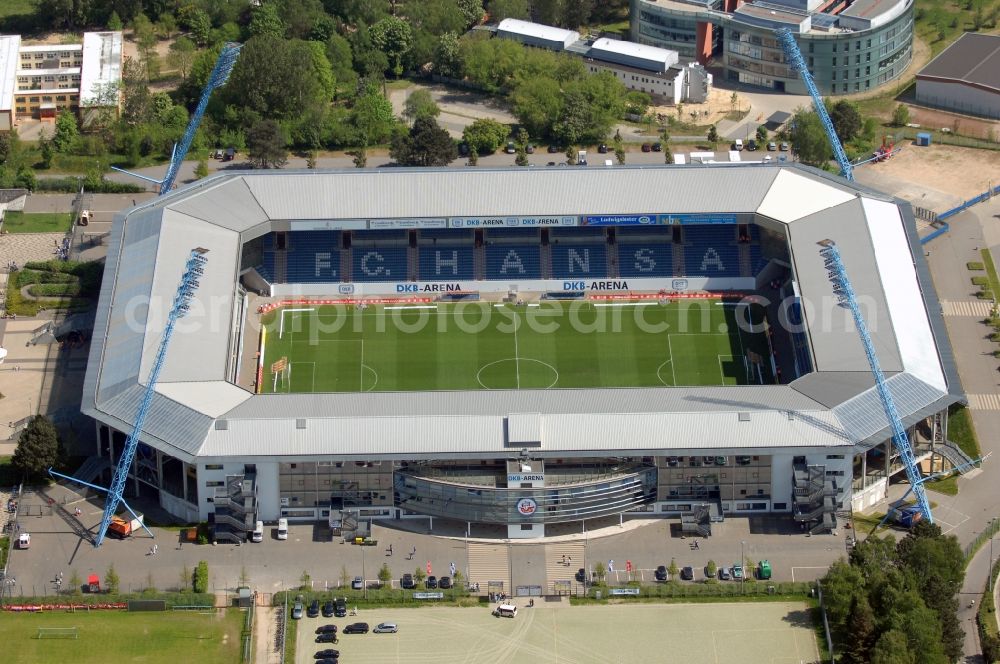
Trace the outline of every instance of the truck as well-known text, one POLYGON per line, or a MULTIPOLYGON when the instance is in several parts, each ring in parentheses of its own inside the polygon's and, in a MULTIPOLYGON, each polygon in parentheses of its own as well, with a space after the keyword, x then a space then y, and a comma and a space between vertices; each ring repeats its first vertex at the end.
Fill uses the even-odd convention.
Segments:
POLYGON ((760 580, 770 580, 772 574, 771 565, 767 559, 759 561, 757 568, 757 578, 760 580))
POLYGON ((923 519, 923 514, 918 505, 898 504, 892 506, 890 510, 890 516, 893 522, 907 529, 911 528, 923 519))
POLYGON ((143 523, 143 516, 140 512, 136 518, 128 518, 127 514, 125 518, 114 515, 108 529, 108 534, 121 539, 131 536, 134 532, 142 527, 143 523))

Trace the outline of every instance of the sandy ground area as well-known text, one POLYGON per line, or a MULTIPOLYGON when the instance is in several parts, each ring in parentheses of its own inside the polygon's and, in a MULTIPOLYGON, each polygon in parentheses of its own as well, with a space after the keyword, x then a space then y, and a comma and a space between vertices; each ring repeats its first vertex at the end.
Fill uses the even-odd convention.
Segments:
POLYGON ((916 123, 928 128, 937 129, 948 128, 954 133, 964 136, 974 137, 989 140, 1000 140, 1000 121, 993 121, 932 109, 909 105, 911 123, 916 123))
POLYGON ((918 147, 908 144, 888 162, 866 165, 855 170, 855 177, 860 183, 908 200, 915 205, 935 210, 939 212, 981 193, 989 186, 1000 184, 1000 151, 992 151, 941 145, 933 145, 929 147, 918 147))

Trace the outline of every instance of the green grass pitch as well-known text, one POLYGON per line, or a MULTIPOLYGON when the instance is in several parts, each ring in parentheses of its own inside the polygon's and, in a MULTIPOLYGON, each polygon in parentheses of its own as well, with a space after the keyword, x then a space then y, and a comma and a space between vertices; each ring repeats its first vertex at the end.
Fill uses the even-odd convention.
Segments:
MULTIPOLYGON (((746 318, 747 308, 710 300, 685 300, 673 304, 645 303, 542 302, 536 306, 484 303, 372 306, 362 309, 341 305, 289 307, 265 314, 263 375, 260 391, 267 393, 641 387, 726 385, 772 383, 765 333, 737 324, 737 315, 746 318), (759 371, 745 360, 749 349, 766 359, 759 371)), ((750 317, 759 322, 761 310, 751 309, 750 317)))
POLYGON ((142 662, 146 664, 173 664, 177 662, 210 662, 235 664, 240 661, 240 635, 245 615, 236 609, 212 614, 169 612, 82 611, 72 612, 54 610, 37 613, 5 613, 0 621, 0 637, 5 645, 5 660, 12 663, 36 664, 44 662, 72 662, 76 664, 106 664, 110 662, 142 662), (78 627, 77 639, 37 638, 39 627, 78 627))

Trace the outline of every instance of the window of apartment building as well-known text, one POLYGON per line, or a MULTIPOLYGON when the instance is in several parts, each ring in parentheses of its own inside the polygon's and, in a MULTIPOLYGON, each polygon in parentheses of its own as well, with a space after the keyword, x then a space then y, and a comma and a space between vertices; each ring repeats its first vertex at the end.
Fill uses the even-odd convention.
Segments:
POLYGON ((870 75, 870 66, 866 66, 865 69, 865 74, 866 76, 870 75))
POLYGON ((837 72, 835 71, 832 72, 831 80, 837 80, 837 72))
POLYGON ((860 54, 857 54, 855 57, 855 64, 860 64, 860 54))
POLYGON ((811 70, 814 65, 814 61, 812 56, 811 55, 808 59, 808 65, 811 70))
POLYGON ((221 470, 223 469, 223 465, 221 464, 207 464, 205 467, 206 470, 221 470))
POLYGON ((814 45, 811 41, 808 45, 808 51, 809 53, 813 53, 814 51, 814 45))
POLYGON ((39 101, 39 97, 31 97, 29 100, 30 103, 38 103, 39 101))
POLYGON ((43 54, 39 53, 34 54, 34 60, 40 60, 44 59, 44 58, 43 54))
POLYGON ((833 57, 832 60, 832 66, 836 67, 837 65, 837 57, 833 57))
POLYGON ((866 55, 865 61, 868 62, 870 62, 871 57, 871 53, 869 51, 866 55))
POLYGON ((872 43, 871 39, 867 39, 867 46, 865 47, 869 48, 871 47, 872 43))
POLYGON ((858 40, 856 42, 855 50, 860 50, 861 48, 861 42, 862 41, 858 40))
POLYGON ((56 81, 55 76, 48 75, 43 77, 43 80, 47 82, 52 82, 56 81))
POLYGON ((832 47, 832 52, 836 53, 838 49, 838 47, 837 42, 833 42, 832 47))
POLYGON ((866 80, 865 83, 865 88, 866 90, 870 88, 870 81, 866 80))
POLYGON ((50 96, 43 96, 42 98, 42 102, 47 103, 48 103, 52 102, 53 98, 50 96))
POLYGON ((57 96, 56 97, 56 101, 59 102, 65 102, 67 99, 65 95, 59 95, 57 96))
POLYGON ((859 82, 855 82, 854 85, 854 91, 857 92, 860 90, 860 86, 859 82))
POLYGON ((223 481, 210 481, 206 482, 206 487, 209 488, 221 487, 225 486, 225 482, 223 481))
POLYGON ((71 95, 70 98, 71 101, 78 101, 79 98, 78 95, 71 95))
POLYGON ((16 110, 17 113, 25 113, 27 109, 25 108, 27 107, 17 107, 16 110))
POLYGON ((860 69, 855 69, 854 77, 856 78, 860 77, 860 69))

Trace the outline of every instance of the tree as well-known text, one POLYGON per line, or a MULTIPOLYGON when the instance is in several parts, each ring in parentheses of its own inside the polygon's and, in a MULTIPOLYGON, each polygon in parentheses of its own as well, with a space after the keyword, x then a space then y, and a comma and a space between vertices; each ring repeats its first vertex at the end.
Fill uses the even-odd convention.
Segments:
POLYGON ((178 588, 178 592, 184 592, 191 589, 193 580, 192 573, 186 563, 182 567, 180 574, 178 588))
POLYGON ((711 144, 714 148, 720 139, 717 130, 716 126, 714 124, 709 127, 707 134, 707 139, 711 144))
POLYGON ((795 114, 792 126, 791 135, 792 146, 795 153, 802 162, 815 166, 821 166, 828 163, 832 155, 832 150, 821 122, 816 113, 809 111, 800 110, 795 114))
POLYGON ((593 571, 593 577, 598 584, 603 584, 605 578, 607 573, 604 563, 602 561, 598 561, 594 566, 593 571))
POLYGON ((41 168, 46 169, 51 168, 52 162, 54 155, 54 150, 51 139, 50 141, 43 130, 40 136, 39 142, 41 158, 41 168))
POLYGON ((256 7, 252 12, 248 30, 252 36, 268 36, 278 38, 284 38, 286 27, 279 12, 277 2, 266 2, 256 7))
POLYGON ((567 148, 566 152, 567 164, 571 166, 577 165, 579 157, 579 154, 576 146, 571 144, 567 148))
POLYGON ((13 145, 16 141, 16 130, 12 130, 11 132, 0 132, 0 164, 5 164, 12 152, 13 145))
POLYGON ((672 151, 668 143, 663 143, 662 147, 662 151, 664 156, 665 164, 673 164, 673 158, 672 151))
POLYGON ((205 593, 208 591, 209 581, 209 573, 207 561, 199 561, 194 571, 193 588, 194 592, 199 593, 205 593))
POLYGON ((487 4, 487 12, 492 22, 498 22, 506 18, 526 19, 530 18, 528 0, 490 0, 487 4))
POLYGON ((594 8, 595 0, 573 0, 568 2, 564 2, 562 7, 563 13, 561 24, 564 28, 575 29, 588 23, 594 8))
POLYGON ((908 108, 905 104, 898 104, 893 113, 892 120, 892 124, 898 127, 906 125, 910 122, 910 116, 908 108))
POLYGON ((462 14, 465 20, 465 27, 473 26, 480 23, 484 17, 483 0, 458 0, 458 7, 462 14))
POLYGON ((564 107, 563 91, 559 82, 548 76, 531 76, 520 81, 510 95, 512 110, 519 123, 526 127, 530 132, 537 136, 543 136, 551 134, 553 127, 562 115, 564 107))
POLYGON ((458 37, 455 33, 449 32, 439 36, 432 55, 432 63, 434 72, 439 75, 456 78, 463 76, 463 64, 460 51, 458 37))
POLYGON ((206 159, 200 159, 195 169, 194 174, 195 179, 198 180, 202 179, 208 176, 209 172, 207 161, 206 159))
POLYGON ((909 648, 905 634, 898 630, 889 630, 880 637, 872 651, 870 660, 871 664, 915 664, 915 659, 909 648))
POLYGON ((423 582, 426 577, 426 574, 424 570, 421 566, 417 566, 415 570, 413 575, 415 580, 418 585, 423 582))
POLYGON ((441 113, 440 109, 435 102, 429 91, 423 88, 419 88, 411 93, 407 98, 404 104, 403 116, 408 120, 412 122, 418 119, 427 117, 432 118, 436 117, 441 113))
POLYGON ((133 37, 136 43, 140 59, 147 71, 147 76, 153 76, 158 70, 158 65, 156 52, 155 48, 158 41, 155 28, 146 15, 139 13, 133 21, 133 37))
POLYGON ((613 142, 613 147, 616 158, 619 165, 623 165, 625 162, 626 154, 621 136, 617 134, 613 142))
POLYGON ((170 39, 177 28, 177 21, 174 15, 169 12, 164 12, 158 17, 157 26, 160 33, 165 39, 170 39))
POLYGON ((862 118, 856 106, 852 103, 846 100, 840 100, 834 104, 830 113, 831 120, 838 136, 842 142, 847 142, 853 139, 858 133, 862 126, 862 118))
POLYGON ((457 151, 455 145, 447 131, 439 127, 436 121, 431 117, 423 117, 417 119, 408 134, 399 134, 393 139, 389 155, 399 164, 409 166, 445 166, 457 157, 457 151))
POLYGON ((66 153, 72 150, 75 146, 79 136, 77 120, 74 114, 68 110, 64 110, 58 115, 55 125, 55 133, 53 137, 53 143, 56 150, 61 153, 66 153))
POLYGON ((304 570, 300 577, 300 590, 312 590, 312 582, 311 577, 308 572, 304 570))
POLYGON ((113 562, 106 571, 104 578, 104 583, 106 591, 110 594, 118 594, 120 587, 120 579, 116 571, 113 562))
POLYGON ((208 44, 210 39, 212 24, 211 19, 205 11, 192 5, 187 5, 178 12, 178 22, 180 26, 187 29, 196 43, 200 46, 204 46, 208 44))
POLYGON ((75 596, 80 596, 82 593, 82 581, 77 571, 73 569, 69 581, 70 588, 69 589, 70 593, 75 596))
POLYGON ((287 141, 285 133, 279 124, 273 120, 264 120, 253 126, 247 135, 248 151, 251 166, 255 168, 282 168, 287 162, 287 141))
POLYGON ((756 138, 759 143, 765 143, 768 138, 768 131, 765 125, 759 125, 756 130, 756 138))
POLYGON ((387 563, 383 563, 378 573, 378 578, 381 584, 385 586, 389 585, 392 579, 392 573, 387 563))
POLYGON ((463 129, 463 140, 468 144, 470 151, 474 149, 480 156, 494 153, 498 149, 509 134, 509 127, 495 120, 488 118, 479 118, 463 129))
POLYGON ((353 55, 350 42, 339 34, 332 34, 326 41, 325 47, 327 59, 330 64, 336 87, 346 89, 355 89, 357 76, 353 68, 353 55))
POLYGON ((739 104, 739 99, 737 94, 735 91, 731 94, 730 99, 731 111, 735 112, 738 102, 739 104))
POLYGON ((529 162, 527 155, 526 150, 524 146, 520 144, 516 146, 515 159, 515 165, 522 167, 528 166, 529 162))
POLYGON ((370 30, 372 43, 388 57, 389 69, 397 77, 402 75, 407 56, 413 44, 413 34, 410 24, 403 19, 393 16, 387 16, 371 26, 370 30))
POLYGON ((875 616, 866 598, 857 594, 852 601, 849 629, 850 637, 843 645, 844 650, 840 660, 846 664, 867 664, 877 635, 875 616))
POLYGON ((12 459, 12 465, 24 474, 30 476, 38 476, 57 463, 62 454, 61 446, 58 434, 52 422, 42 415, 35 415, 30 421, 22 433, 12 459))
POLYGON ((194 61, 196 53, 196 47, 193 41, 185 36, 180 36, 170 45, 167 60, 168 65, 179 72, 181 76, 186 78, 194 61))
POLYGON ((307 153, 306 161, 307 169, 311 170, 316 169, 317 165, 317 155, 315 151, 311 151, 307 153))
POLYGON ((363 144, 355 150, 347 152, 346 154, 353 157, 353 163, 356 168, 365 168, 367 165, 367 153, 366 148, 363 144))
POLYGON ((110 15, 106 23, 106 26, 109 31, 119 31, 123 30, 123 23, 120 17, 117 12, 113 10, 110 15))

